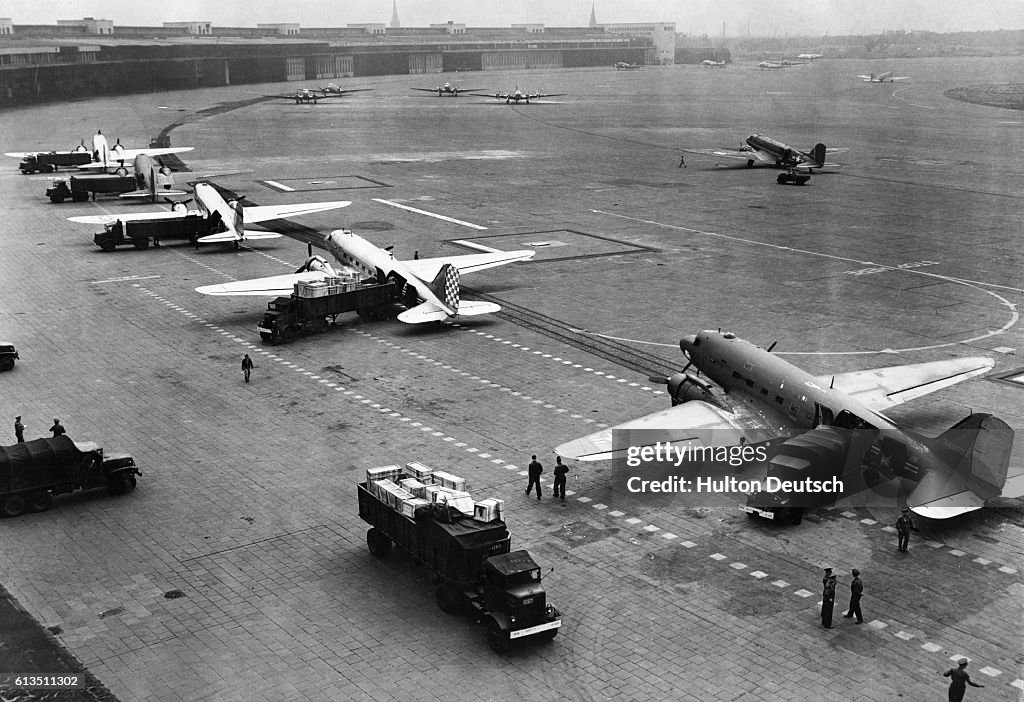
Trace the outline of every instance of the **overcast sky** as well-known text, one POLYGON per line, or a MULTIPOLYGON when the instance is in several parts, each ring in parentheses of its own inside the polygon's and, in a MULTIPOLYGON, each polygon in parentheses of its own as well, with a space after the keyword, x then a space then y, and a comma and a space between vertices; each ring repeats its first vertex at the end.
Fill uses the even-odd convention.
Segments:
MULTIPOLYGON (((595 0, 598 23, 662 21, 676 22, 677 32, 721 36, 724 27, 728 36, 749 34, 757 36, 867 34, 896 29, 921 29, 941 32, 986 29, 1024 29, 1024 0, 595 0)), ((303 26, 340 27, 350 23, 391 22, 392 0, 179 0, 0 0, 0 17, 12 17, 14 24, 55 24, 57 19, 79 19, 87 16, 113 20, 115 24, 157 26, 166 21, 210 21, 216 26, 254 26, 258 23, 298 22, 303 26)), ((592 0, 397 0, 399 19, 403 27, 422 27, 451 20, 472 27, 506 27, 516 23, 539 23, 549 26, 584 26, 589 22, 592 0)))

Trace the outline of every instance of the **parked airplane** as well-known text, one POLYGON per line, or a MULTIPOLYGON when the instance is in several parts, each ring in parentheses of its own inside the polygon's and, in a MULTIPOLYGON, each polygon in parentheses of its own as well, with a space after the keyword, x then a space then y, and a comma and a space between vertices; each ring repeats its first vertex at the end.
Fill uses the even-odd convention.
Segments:
POLYGON ((372 88, 350 89, 344 89, 334 86, 338 90, 330 92, 324 92, 331 87, 329 84, 328 88, 320 89, 301 88, 290 94, 280 95, 264 95, 264 97, 291 100, 296 104, 317 104, 320 100, 343 97, 350 93, 374 90, 372 88))
POLYGON ((726 60, 717 61, 706 59, 701 62, 702 67, 726 68, 726 60))
POLYGON ((320 93, 325 96, 331 95, 338 96, 343 96, 348 93, 374 90, 371 88, 344 88, 332 82, 326 86, 319 89, 320 93))
POLYGON ((707 149, 701 150, 681 149, 690 153, 736 159, 746 161, 749 168, 757 163, 792 169, 811 170, 815 168, 837 167, 841 164, 825 163, 825 156, 848 152, 849 148, 827 148, 819 142, 810 152, 803 152, 776 140, 757 134, 748 137, 739 149, 707 149))
POLYGON ((910 77, 900 76, 896 76, 893 71, 889 71, 878 74, 872 73, 868 75, 857 75, 865 82, 881 83, 888 82, 892 82, 900 80, 906 80, 910 77))
MULTIPOLYGON (((171 211, 110 215, 82 216, 70 217, 70 221, 81 223, 111 225, 119 222, 122 224, 141 221, 198 219, 205 220, 216 217, 221 223, 220 230, 194 239, 199 243, 233 243, 237 249, 241 242, 257 239, 281 238, 281 234, 261 231, 244 230, 244 222, 253 223, 319 212, 349 206, 351 201, 343 201, 243 207, 239 200, 227 201, 210 183, 196 183, 194 194, 198 210, 188 210, 184 203, 172 203, 171 211)), ((210 229, 208 221, 203 221, 203 231, 210 229)), ((188 237, 188 232, 179 234, 188 237)))
POLYGON ((636 63, 629 63, 620 61, 615 63, 613 67, 617 70, 632 70, 641 68, 641 65, 636 63))
MULTIPOLYGON (((532 258, 535 251, 506 251, 437 258, 399 261, 388 251, 347 230, 332 231, 325 239, 325 245, 340 265, 363 276, 372 276, 381 281, 394 278, 404 286, 402 298, 408 309, 399 315, 398 319, 407 323, 439 322, 452 317, 480 315, 500 311, 500 306, 493 303, 460 300, 459 275, 532 258)), ((226 296, 241 295, 257 295, 271 297, 291 294, 295 283, 320 281, 337 273, 323 257, 314 256, 292 274, 212 285, 195 288, 202 294, 226 296)))
POLYGON ((481 90, 475 88, 471 89, 463 88, 445 81, 444 85, 433 88, 412 88, 413 90, 436 93, 439 97, 446 96, 458 97, 461 92, 469 93, 481 90))
MULTIPOLYGON (((92 140, 92 151, 89 159, 80 162, 76 159, 74 166, 81 169, 92 168, 124 168, 124 175, 128 173, 125 163, 133 161, 138 155, 156 156, 180 153, 191 151, 195 147, 177 147, 125 149, 118 138, 114 146, 110 146, 103 133, 99 130, 92 140)), ((83 142, 73 150, 68 152, 9 152, 4 155, 24 159, 41 155, 51 155, 56 153, 81 156, 90 152, 83 142)))
MULTIPOLYGON (((613 444, 613 431, 633 430, 629 440, 656 441, 692 447, 757 444, 782 438, 789 443, 812 442, 825 426, 847 431, 831 432, 852 439, 856 432, 873 438, 860 455, 834 455, 827 465, 844 483, 859 477, 862 485, 898 477, 913 486, 906 501, 910 509, 925 517, 943 519, 983 507, 986 498, 1023 496, 1020 478, 1024 469, 1007 470, 1014 432, 1004 422, 988 414, 973 414, 934 439, 895 424, 882 413, 887 409, 987 372, 995 362, 985 357, 954 359, 814 377, 770 352, 740 339, 728 332, 706 330, 681 339, 680 348, 689 361, 683 370, 666 380, 674 407, 560 445, 554 450, 560 456, 587 461, 626 456, 627 447, 613 444), (686 371, 693 366, 698 375, 686 371), (639 434, 635 430, 654 430, 639 434)), ((848 443, 843 453, 854 451, 848 443)))
POLYGON ((506 104, 513 102, 518 105, 520 101, 525 101, 529 105, 531 100, 535 100, 541 98, 561 96, 566 94, 524 93, 517 87, 512 93, 499 92, 487 97, 493 97, 499 100, 505 100, 506 104))
POLYGON ((781 69, 786 67, 782 62, 770 61, 762 61, 757 64, 757 68, 764 70, 776 70, 781 69))
POLYGON ((797 55, 797 58, 812 61, 819 58, 821 58, 825 55, 821 53, 802 53, 797 55))

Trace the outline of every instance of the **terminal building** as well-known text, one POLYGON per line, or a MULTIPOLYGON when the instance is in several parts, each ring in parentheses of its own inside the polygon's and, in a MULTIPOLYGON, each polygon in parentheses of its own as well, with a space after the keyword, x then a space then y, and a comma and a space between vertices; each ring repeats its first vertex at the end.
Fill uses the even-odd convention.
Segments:
POLYGON ((120 26, 108 19, 58 20, 56 25, 18 25, 13 18, 0 18, 0 107, 93 96, 285 81, 310 81, 359 76, 414 74, 466 71, 521 70, 600 66, 623 62, 647 65, 672 65, 675 53, 675 24, 670 22, 598 24, 592 14, 589 26, 552 28, 539 24, 519 24, 501 28, 476 28, 452 21, 416 28, 402 27, 395 4, 391 23, 351 23, 343 27, 305 28, 296 23, 259 24, 254 27, 219 27, 206 20, 166 22, 159 26, 120 26))

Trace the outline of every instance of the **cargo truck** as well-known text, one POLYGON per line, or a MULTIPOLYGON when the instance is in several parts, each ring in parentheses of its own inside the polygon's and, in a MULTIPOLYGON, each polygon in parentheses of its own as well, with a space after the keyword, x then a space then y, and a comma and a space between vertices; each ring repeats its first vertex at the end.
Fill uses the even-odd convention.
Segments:
POLYGON ((6 517, 16 517, 27 511, 46 511, 52 506, 55 495, 105 486, 111 495, 131 492, 136 486, 136 476, 141 475, 132 456, 122 452, 105 451, 97 443, 75 441, 63 435, 50 438, 41 438, 0 448, 0 514, 6 517))
POLYGON ((54 179, 45 194, 53 203, 60 203, 69 198, 77 202, 87 201, 91 197, 95 199, 96 194, 120 194, 137 190, 137 181, 134 175, 116 174, 94 174, 71 176, 67 179, 54 179))
POLYGON ((169 239, 183 239, 195 244, 200 237, 212 234, 220 230, 221 220, 220 214, 215 212, 208 216, 197 214, 189 214, 177 219, 155 220, 138 220, 130 221, 118 220, 111 224, 104 225, 104 231, 94 235, 94 243, 106 252, 114 251, 117 246, 130 244, 139 249, 147 249, 151 243, 155 246, 159 246, 161 241, 169 239))
POLYGON ((32 174, 38 172, 48 173, 57 171, 61 167, 79 167, 92 162, 92 154, 84 149, 70 152, 43 152, 24 156, 19 164, 19 168, 23 174, 32 174))
POLYGON ((504 521, 496 514, 488 521, 466 516, 454 507, 433 503, 416 507, 412 514, 396 508, 372 492, 372 480, 357 486, 360 517, 371 525, 366 537, 370 553, 381 558, 388 556, 393 544, 432 572, 436 580, 436 600, 441 610, 451 614, 465 613, 487 626, 487 642, 498 654, 506 651, 513 641, 530 637, 549 641, 556 636, 561 625, 561 614, 546 598, 540 567, 526 550, 511 551, 511 537, 504 521))
POLYGON ((279 297, 268 303, 268 308, 257 330, 264 341, 280 343, 290 341, 300 334, 312 332, 317 333, 325 331, 340 313, 356 311, 362 319, 372 319, 384 315, 386 310, 395 300, 400 287, 393 281, 382 283, 317 284, 313 285, 298 283, 291 297, 279 297))

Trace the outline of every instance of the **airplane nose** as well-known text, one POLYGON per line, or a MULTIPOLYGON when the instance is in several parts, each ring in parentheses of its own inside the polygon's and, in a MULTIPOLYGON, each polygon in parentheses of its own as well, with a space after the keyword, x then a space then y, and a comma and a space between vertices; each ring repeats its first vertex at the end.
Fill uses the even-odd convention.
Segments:
POLYGON ((693 349, 697 339, 697 335, 688 335, 683 337, 682 337, 679 343, 682 352, 689 357, 689 354, 693 349))

